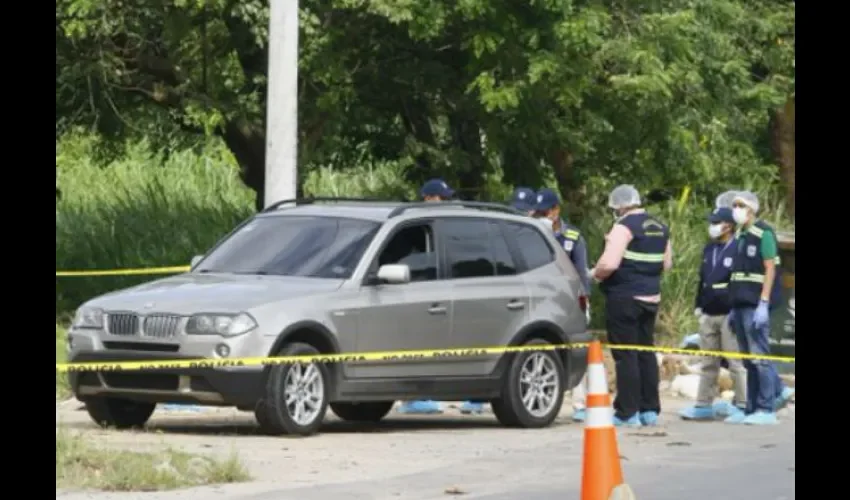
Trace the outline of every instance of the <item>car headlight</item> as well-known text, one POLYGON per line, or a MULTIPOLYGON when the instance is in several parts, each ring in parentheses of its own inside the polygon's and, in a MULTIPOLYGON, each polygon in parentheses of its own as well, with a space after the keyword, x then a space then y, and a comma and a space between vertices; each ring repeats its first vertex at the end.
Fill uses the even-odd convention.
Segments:
POLYGON ((234 314, 200 314, 192 316, 187 323, 186 328, 186 333, 192 335, 210 335, 235 336, 243 334, 257 327, 256 321, 247 313, 234 314))
POLYGON ((85 329, 103 329, 103 310, 95 308, 80 307, 76 312, 75 317, 72 323, 72 328, 85 329))

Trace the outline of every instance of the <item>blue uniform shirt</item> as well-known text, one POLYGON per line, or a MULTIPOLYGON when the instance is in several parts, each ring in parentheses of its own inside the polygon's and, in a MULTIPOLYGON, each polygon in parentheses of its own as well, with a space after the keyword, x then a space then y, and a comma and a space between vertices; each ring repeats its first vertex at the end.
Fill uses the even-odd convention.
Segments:
POLYGON ((561 232, 556 232, 556 238, 567 253, 571 261, 578 272, 586 293, 589 294, 591 289, 590 279, 587 272, 588 268, 587 246, 583 237, 574 226, 572 226, 562 219, 560 221, 561 232))
POLYGON ((731 309, 728 286, 731 277, 736 249, 735 241, 733 237, 727 243, 711 242, 704 247, 702 264, 700 268, 699 285, 695 306, 708 315, 727 315, 731 309))

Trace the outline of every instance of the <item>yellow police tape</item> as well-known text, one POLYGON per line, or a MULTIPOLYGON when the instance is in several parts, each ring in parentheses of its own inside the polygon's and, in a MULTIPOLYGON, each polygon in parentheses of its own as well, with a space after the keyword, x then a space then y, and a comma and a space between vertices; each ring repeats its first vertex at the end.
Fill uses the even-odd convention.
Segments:
POLYGON ((108 270, 86 270, 64 271, 56 271, 56 277, 72 277, 95 276, 109 276, 132 275, 172 274, 187 272, 190 270, 190 266, 173 266, 169 267, 137 268, 114 269, 108 270))
MULTIPOLYGON (((507 346, 417 350, 364 352, 302 356, 260 357, 221 359, 198 358, 194 359, 97 362, 56 363, 56 371, 62 372, 121 371, 159 369, 213 368, 257 366, 268 366, 288 364, 316 362, 321 363, 342 363, 402 361, 418 361, 432 359, 453 359, 509 353, 552 350, 589 347, 590 343, 575 343, 577 344, 507 346)), ((643 351, 694 356, 710 356, 736 359, 765 360, 788 363, 795 363, 795 357, 787 356, 758 355, 735 352, 714 351, 633 345, 617 345, 605 344, 609 349, 643 351)))

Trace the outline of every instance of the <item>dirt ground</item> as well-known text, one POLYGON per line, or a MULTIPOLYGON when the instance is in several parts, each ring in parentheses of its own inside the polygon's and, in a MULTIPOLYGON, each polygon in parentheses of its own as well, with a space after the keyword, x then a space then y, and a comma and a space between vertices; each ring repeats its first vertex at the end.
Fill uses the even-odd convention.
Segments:
MULTIPOLYGON (((97 445, 142 451, 169 448, 226 458, 236 452, 255 480, 251 483, 209 487, 200 490, 154 493, 57 492, 57 497, 69 500, 165 500, 198 498, 276 500, 318 498, 438 498, 457 494, 452 488, 471 488, 477 492, 494 491, 493 484, 516 469, 539 460, 568 460, 572 468, 558 480, 565 482, 557 491, 577 487, 580 471, 583 425, 571 422, 571 404, 567 398, 556 424, 549 429, 519 430, 501 428, 491 413, 478 416, 460 415, 458 403, 444 403, 444 414, 433 416, 403 416, 394 412, 376 426, 341 422, 330 411, 321 434, 310 438, 267 437, 259 434, 251 414, 229 409, 204 408, 199 411, 176 411, 159 408, 145 431, 106 431, 95 426, 76 400, 57 404, 57 417, 67 429, 89 436, 97 445), (425 486, 430 494, 418 494, 425 486)), ((691 402, 666 394, 663 400, 662 425, 656 429, 620 430, 620 443, 626 469, 644 467, 653 471, 668 462, 672 467, 699 466, 688 446, 700 446, 706 450, 719 446, 739 447, 721 453, 745 458, 765 448, 776 446, 777 436, 790 441, 783 444, 792 448, 780 458, 793 461, 794 404, 780 412, 781 428, 745 428, 718 423, 683 423, 675 412, 691 402)), ((716 466, 730 467, 719 459, 716 466)), ((539 481, 531 474, 525 481, 539 481)))

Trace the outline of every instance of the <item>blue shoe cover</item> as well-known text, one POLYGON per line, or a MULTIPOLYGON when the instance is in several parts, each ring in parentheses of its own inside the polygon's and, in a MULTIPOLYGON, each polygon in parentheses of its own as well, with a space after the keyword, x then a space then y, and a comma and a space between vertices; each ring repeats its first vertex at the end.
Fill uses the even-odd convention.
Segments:
POLYGON ((584 409, 575 409, 573 414, 572 416, 572 420, 576 422, 584 422, 586 419, 586 410, 584 409))
POLYGON ((738 412, 733 413, 724 420, 724 423, 735 424, 741 424, 745 420, 747 416, 744 411, 739 410, 738 412))
POLYGON ((712 405, 712 409, 716 416, 722 417, 726 417, 730 415, 735 412, 738 408, 732 404, 723 400, 712 405))
POLYGON ((434 401, 413 401, 409 402, 406 402, 401 405, 398 410, 399 413, 412 414, 433 414, 441 412, 438 403, 434 401))
POLYGON ((459 411, 463 414, 479 414, 483 413, 483 403, 479 403, 467 401, 463 403, 459 411))
POLYGON ((657 425, 659 417, 658 413, 653 411, 647 411, 639 413, 639 418, 641 423, 646 426, 653 426, 657 425))
POLYGON ((774 411, 777 411, 783 408, 788 404, 795 393, 795 389, 788 387, 784 387, 780 396, 776 398, 774 406, 774 411))
POLYGON ((628 419, 623 420, 614 415, 613 419, 614 425, 618 427, 641 427, 642 425, 639 415, 637 413, 628 419))
POLYGON ((713 420, 716 415, 716 411, 712 407, 698 406, 693 406, 681 410, 679 413, 682 418, 686 420, 713 420))
POLYGON ((756 411, 745 418, 742 423, 746 425, 775 425, 779 423, 775 413, 762 411, 756 411))

